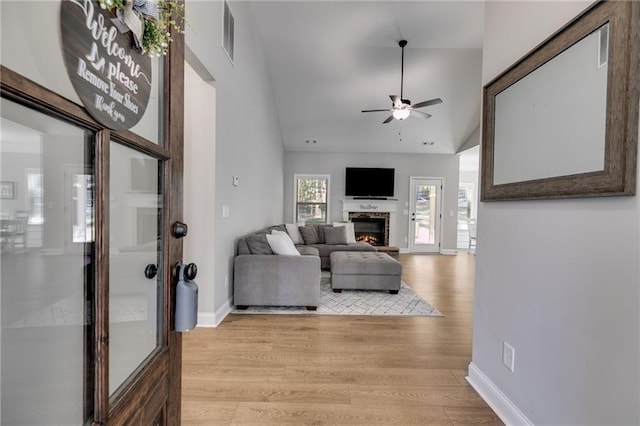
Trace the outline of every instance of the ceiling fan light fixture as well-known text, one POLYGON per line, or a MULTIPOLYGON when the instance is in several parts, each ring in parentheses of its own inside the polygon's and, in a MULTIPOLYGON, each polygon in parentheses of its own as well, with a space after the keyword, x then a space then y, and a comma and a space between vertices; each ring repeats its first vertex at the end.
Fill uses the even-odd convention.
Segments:
POLYGON ((406 109, 397 109, 392 112, 393 117, 398 120, 403 120, 409 117, 410 113, 410 110, 406 109))

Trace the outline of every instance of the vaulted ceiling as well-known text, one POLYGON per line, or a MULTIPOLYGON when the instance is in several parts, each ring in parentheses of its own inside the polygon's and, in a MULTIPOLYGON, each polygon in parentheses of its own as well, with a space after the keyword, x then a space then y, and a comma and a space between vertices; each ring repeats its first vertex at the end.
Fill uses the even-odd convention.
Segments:
POLYGON ((482 41, 484 22, 484 2, 478 1, 255 1, 252 7, 265 47, 275 94, 276 104, 286 151, 375 152, 416 153, 454 153, 478 127, 480 120, 482 41), (440 97, 444 103, 420 109, 433 115, 428 119, 410 117, 405 120, 382 124, 390 114, 385 112, 361 113, 362 109, 382 109, 391 107, 390 95, 400 95, 401 48, 397 45, 400 39, 407 39, 404 62, 404 97, 414 103, 440 97))

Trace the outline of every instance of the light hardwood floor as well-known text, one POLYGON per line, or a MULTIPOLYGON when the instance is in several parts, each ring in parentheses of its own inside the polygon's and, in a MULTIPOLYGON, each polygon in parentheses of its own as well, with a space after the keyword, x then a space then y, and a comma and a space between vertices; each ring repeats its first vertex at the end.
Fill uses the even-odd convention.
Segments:
POLYGON ((198 329, 184 336, 183 359, 182 417, 183 425, 269 425, 280 424, 303 425, 455 425, 472 424, 503 425, 500 421, 464 379, 471 356, 474 256, 462 252, 456 256, 422 255, 399 255, 403 266, 403 280, 446 317, 301 316, 229 315, 217 329, 198 329))

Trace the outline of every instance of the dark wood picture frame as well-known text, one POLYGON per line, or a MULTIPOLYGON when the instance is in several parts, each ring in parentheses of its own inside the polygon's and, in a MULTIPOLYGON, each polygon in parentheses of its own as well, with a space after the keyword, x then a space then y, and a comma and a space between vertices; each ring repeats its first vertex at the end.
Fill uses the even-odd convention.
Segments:
POLYGON ((526 55, 484 87, 483 92, 483 119, 481 169, 481 201, 518 200, 635 195, 638 134, 638 107, 640 96, 640 2, 602 1, 595 4, 526 55), (590 172, 499 184, 494 184, 495 130, 495 96, 528 75, 582 39, 609 22, 609 62, 607 76, 605 148, 603 170, 590 172))

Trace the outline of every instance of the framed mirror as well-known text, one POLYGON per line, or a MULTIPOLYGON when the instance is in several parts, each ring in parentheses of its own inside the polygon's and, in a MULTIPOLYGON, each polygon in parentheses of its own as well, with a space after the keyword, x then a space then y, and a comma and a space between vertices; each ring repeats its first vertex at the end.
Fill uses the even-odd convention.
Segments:
POLYGON ((640 3, 633 1, 603 1, 595 4, 486 85, 483 90, 483 125, 481 167, 482 178, 481 201, 635 195, 640 89, 640 3))

